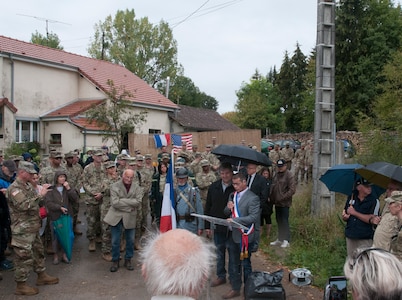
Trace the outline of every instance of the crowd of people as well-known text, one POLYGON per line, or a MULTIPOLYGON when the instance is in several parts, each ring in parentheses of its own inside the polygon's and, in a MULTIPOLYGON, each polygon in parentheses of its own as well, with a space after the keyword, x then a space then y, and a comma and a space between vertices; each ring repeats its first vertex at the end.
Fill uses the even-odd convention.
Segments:
MULTIPOLYGON (((11 157, 1 161, 0 184, 1 221, 0 268, 5 269, 15 269, 16 295, 33 295, 39 292, 37 288, 25 284, 31 269, 38 274, 37 284, 57 284, 59 279, 46 274, 44 260, 45 253, 53 256, 53 264, 71 262, 59 244, 52 224, 63 215, 70 215, 72 222, 72 230, 76 236, 82 235, 78 214, 80 209, 85 209, 87 227, 88 251, 95 252, 100 248, 102 258, 111 263, 110 272, 118 272, 122 257, 126 270, 134 270, 133 258, 135 250, 142 250, 143 275, 150 291, 157 300, 160 295, 173 294, 196 299, 206 284, 211 266, 215 266, 216 277, 210 282, 212 288, 226 283, 228 277, 231 289, 221 297, 227 299, 238 297, 252 270, 251 255, 258 250, 261 235, 271 236, 271 217, 274 211, 278 229, 277 238, 269 245, 289 248, 291 241, 289 215, 296 186, 311 179, 312 157, 312 144, 303 145, 295 152, 287 145, 281 150, 276 146, 269 154, 273 167, 262 167, 250 162, 239 167, 227 162, 222 162, 212 153, 213 145, 206 145, 204 152, 199 152, 195 144, 190 152, 184 142, 182 149, 172 156, 169 147, 163 146, 155 159, 150 154, 142 155, 139 150, 132 156, 122 152, 114 160, 105 146, 91 152, 83 162, 77 150, 63 154, 53 149, 39 167, 32 162, 32 156, 11 157), (174 196, 177 230, 171 231, 168 236, 155 234, 150 238, 145 238, 145 230, 153 226, 159 228, 165 187, 170 166, 174 166, 174 196), (161 249, 181 246, 188 257, 171 257, 172 263, 161 269, 161 249), (203 219, 192 215, 193 213, 227 220, 225 225, 213 224, 203 219), (180 277, 199 282, 179 287, 174 277, 173 272, 180 272, 180 277), (15 251, 14 262, 6 259, 8 247, 15 251), (213 248, 205 241, 205 237, 213 239, 213 248), (209 257, 204 261, 200 261, 196 254, 209 257), (177 265, 184 266, 176 270, 177 265), (159 278, 153 272, 159 272, 159 278)), ((392 181, 387 190, 387 204, 380 217, 378 200, 372 197, 370 184, 362 179, 355 183, 356 191, 347 201, 342 216, 347 223, 345 234, 347 238, 348 264, 356 255, 357 251, 373 246, 395 254, 401 260, 402 184, 392 181)), ((353 277, 351 269, 347 276, 353 277)))

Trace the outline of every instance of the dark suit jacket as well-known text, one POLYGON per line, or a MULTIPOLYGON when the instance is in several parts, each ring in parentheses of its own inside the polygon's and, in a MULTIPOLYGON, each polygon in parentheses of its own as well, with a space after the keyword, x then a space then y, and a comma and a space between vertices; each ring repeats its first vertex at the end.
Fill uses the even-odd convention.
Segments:
POLYGON ((262 208, 268 201, 269 192, 268 187, 266 183, 266 179, 261 175, 259 174, 255 174, 255 176, 250 188, 251 191, 259 197, 260 201, 260 207, 262 208))
MULTIPOLYGON (((210 185, 207 196, 204 214, 207 215, 220 218, 226 218, 224 211, 225 208, 229 199, 230 194, 234 193, 234 189, 232 185, 228 186, 223 193, 222 186, 222 180, 220 179, 210 185)), ((227 232, 227 227, 222 225, 216 225, 215 232, 227 232)), ((205 222, 205 229, 210 229, 210 222, 205 222)))
MULTIPOLYGON (((260 222, 260 201, 258 196, 248 189, 242 196, 240 199, 238 209, 239 207, 240 217, 234 218, 232 219, 239 223, 248 227, 254 223, 255 225, 260 222)), ((239 229, 233 228, 232 238, 235 243, 240 243, 241 241, 242 234, 239 229)), ((255 229, 254 232, 249 235, 249 243, 253 242, 257 239, 257 235, 255 229)), ((231 212, 226 205, 225 210, 226 216, 230 216, 231 212)))

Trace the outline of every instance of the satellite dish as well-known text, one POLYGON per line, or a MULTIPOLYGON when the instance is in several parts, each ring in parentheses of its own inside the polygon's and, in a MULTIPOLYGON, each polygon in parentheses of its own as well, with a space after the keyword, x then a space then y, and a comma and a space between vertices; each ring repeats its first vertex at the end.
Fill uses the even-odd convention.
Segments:
POLYGON ((289 281, 293 283, 294 285, 299 286, 303 286, 311 284, 312 280, 312 275, 310 271, 308 269, 304 268, 299 268, 295 269, 289 273, 289 281))

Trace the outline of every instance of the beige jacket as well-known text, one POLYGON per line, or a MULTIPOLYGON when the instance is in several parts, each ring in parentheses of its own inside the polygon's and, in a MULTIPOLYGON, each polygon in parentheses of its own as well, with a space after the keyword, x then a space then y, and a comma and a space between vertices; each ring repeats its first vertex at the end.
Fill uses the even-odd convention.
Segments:
POLYGON ((103 221, 108 224, 112 226, 116 226, 123 219, 123 225, 125 229, 131 229, 136 227, 137 210, 141 208, 141 204, 143 196, 143 188, 138 185, 139 184, 133 181, 128 194, 122 180, 119 181, 111 185, 110 190, 110 195, 111 206, 105 217, 103 221))

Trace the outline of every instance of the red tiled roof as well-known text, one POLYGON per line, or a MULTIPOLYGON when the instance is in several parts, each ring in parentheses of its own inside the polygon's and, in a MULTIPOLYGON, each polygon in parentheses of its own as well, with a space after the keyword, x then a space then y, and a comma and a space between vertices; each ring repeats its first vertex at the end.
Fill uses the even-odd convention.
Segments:
POLYGON ((68 104, 53 111, 41 117, 47 118, 58 117, 68 117, 72 118, 79 115, 80 114, 82 114, 90 108, 99 104, 103 102, 105 100, 78 100, 78 101, 68 104))
POLYGON ((18 56, 22 56, 44 61, 51 62, 78 68, 79 72, 81 73, 102 90, 105 92, 109 90, 107 83, 109 79, 113 80, 115 87, 124 87, 124 89, 134 94, 134 99, 129 99, 136 103, 161 107, 169 109, 176 109, 178 106, 151 87, 144 81, 122 66, 105 61, 95 59, 43 46, 33 44, 3 36, 0 36, 0 53, 10 53, 18 56))
POLYGON ((104 131, 105 129, 100 127, 94 122, 90 123, 88 119, 88 118, 83 117, 81 118, 78 117, 71 119, 72 123, 87 130, 94 131, 104 131))
POLYGON ((19 110, 7 99, 9 98, 0 98, 0 107, 5 106, 6 106, 14 113, 15 113, 19 110))

